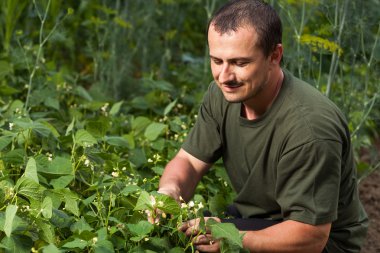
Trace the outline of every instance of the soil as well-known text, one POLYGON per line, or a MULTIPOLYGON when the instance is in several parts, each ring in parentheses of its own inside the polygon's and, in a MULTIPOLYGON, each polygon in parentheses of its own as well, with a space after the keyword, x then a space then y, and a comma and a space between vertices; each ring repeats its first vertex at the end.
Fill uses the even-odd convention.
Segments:
POLYGON ((370 223, 366 241, 362 250, 361 253, 380 253, 380 170, 376 170, 378 171, 373 172, 368 176, 361 181, 359 185, 359 191, 361 200, 364 207, 370 219, 370 223))

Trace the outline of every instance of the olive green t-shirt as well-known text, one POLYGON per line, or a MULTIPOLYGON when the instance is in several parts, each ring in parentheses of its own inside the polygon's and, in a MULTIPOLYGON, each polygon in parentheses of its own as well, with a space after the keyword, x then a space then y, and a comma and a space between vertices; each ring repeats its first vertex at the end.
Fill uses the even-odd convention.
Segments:
POLYGON ((312 86, 294 77, 289 72, 284 71, 285 77, 279 94, 269 110, 258 119, 251 120, 241 117, 241 103, 230 103, 225 100, 222 92, 214 82, 210 85, 200 108, 196 123, 182 147, 186 151, 204 162, 212 163, 222 158, 233 187, 238 192, 234 202, 243 217, 256 217, 280 220, 293 220, 315 225, 332 222, 332 228, 326 248, 327 252, 359 252, 365 237, 368 224, 367 216, 358 197, 356 173, 348 128, 343 115, 333 103, 312 86))

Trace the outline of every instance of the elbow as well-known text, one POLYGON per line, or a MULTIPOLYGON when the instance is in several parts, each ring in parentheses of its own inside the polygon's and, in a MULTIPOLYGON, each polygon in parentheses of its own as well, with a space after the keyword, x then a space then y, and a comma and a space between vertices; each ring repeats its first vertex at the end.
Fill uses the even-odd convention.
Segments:
POLYGON ((331 227, 331 223, 327 223, 329 224, 318 225, 316 231, 315 229, 313 234, 314 241, 314 248, 313 246, 314 250, 311 252, 319 253, 323 252, 324 248, 325 249, 327 242, 329 238, 331 227))

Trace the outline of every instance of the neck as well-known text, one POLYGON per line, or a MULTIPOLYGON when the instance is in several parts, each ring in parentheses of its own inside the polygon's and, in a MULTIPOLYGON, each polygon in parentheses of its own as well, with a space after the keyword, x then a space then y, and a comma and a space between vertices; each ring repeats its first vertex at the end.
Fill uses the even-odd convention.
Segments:
POLYGON ((242 103, 242 116, 250 120, 256 119, 263 115, 267 111, 268 111, 273 104, 279 93, 282 86, 284 76, 282 71, 280 68, 279 70, 273 79, 268 86, 263 89, 261 93, 255 98, 254 103, 242 103))

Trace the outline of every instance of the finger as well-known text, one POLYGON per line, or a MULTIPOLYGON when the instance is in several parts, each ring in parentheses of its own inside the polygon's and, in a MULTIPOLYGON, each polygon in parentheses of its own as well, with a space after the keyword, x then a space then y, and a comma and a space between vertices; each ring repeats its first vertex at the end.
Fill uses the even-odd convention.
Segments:
POLYGON ((213 244, 217 241, 213 240, 213 239, 211 235, 209 234, 204 234, 200 235, 194 238, 193 243, 195 245, 202 245, 200 244, 211 245, 213 244))
POLYGON ((193 244, 195 245, 202 244, 211 245, 217 242, 218 241, 214 239, 211 234, 202 234, 198 236, 196 236, 193 240, 193 244))
POLYGON ((179 228, 180 231, 185 232, 190 226, 191 228, 191 224, 190 221, 189 221, 182 223, 182 224, 179 228))
POLYGON ((190 226, 185 232, 186 235, 189 236, 199 234, 199 227, 197 226, 190 226))
POLYGON ((180 231, 184 232, 190 228, 192 227, 198 229, 199 225, 199 223, 200 219, 199 218, 195 219, 189 220, 183 223, 179 229, 180 231))
POLYGON ((196 245, 196 249, 199 251, 204 252, 218 252, 220 251, 220 247, 218 242, 214 242, 213 244, 206 244, 196 245))

